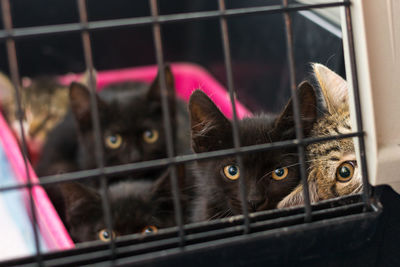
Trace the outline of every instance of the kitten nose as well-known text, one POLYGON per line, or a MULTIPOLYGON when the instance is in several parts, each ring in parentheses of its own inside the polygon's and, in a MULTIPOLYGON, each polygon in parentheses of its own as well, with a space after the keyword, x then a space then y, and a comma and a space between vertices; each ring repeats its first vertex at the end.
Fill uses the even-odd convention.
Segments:
POLYGON ((129 156, 130 162, 136 162, 140 161, 140 155, 139 151, 135 149, 136 150, 133 150, 131 151, 129 156))
POLYGON ((260 206, 265 202, 265 200, 261 198, 257 198, 253 199, 250 199, 249 202, 249 208, 253 211, 257 211, 260 206))
POLYGON ((260 205, 262 205, 266 200, 264 195, 262 191, 258 188, 256 184, 250 184, 249 186, 248 197, 248 201, 249 207, 251 210, 252 211, 257 211, 260 205))

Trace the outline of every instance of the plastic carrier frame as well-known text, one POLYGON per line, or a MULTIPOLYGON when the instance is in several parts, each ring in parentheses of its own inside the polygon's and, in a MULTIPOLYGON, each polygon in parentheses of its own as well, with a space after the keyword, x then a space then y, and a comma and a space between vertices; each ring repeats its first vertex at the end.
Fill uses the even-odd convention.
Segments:
MULTIPOLYGON (((0 188, 0 192, 25 188, 29 190, 36 249, 36 255, 0 262, 0 265, 79 266, 96 264, 96 266, 122 266, 134 264, 179 266, 232 265, 259 263, 282 264, 290 263, 314 248, 318 248, 318 253, 338 251, 338 244, 347 249, 357 247, 372 234, 375 220, 381 212, 381 207, 372 194, 368 181, 356 70, 350 8, 351 2, 348 0, 309 5, 293 3, 283 0, 279 5, 226 9, 224 0, 218 0, 219 10, 166 15, 159 15, 157 0, 149 0, 152 16, 144 17, 98 21, 92 22, 88 21, 86 0, 77 0, 80 22, 76 23, 22 28, 13 28, 10 7, 10 0, 1 0, 1 8, 4 30, 0 30, 0 41, 6 43, 9 67, 14 88, 20 88, 20 77, 15 45, 16 40, 64 33, 81 32, 85 63, 90 74, 94 70, 90 37, 92 31, 148 25, 152 26, 156 57, 158 68, 162 69, 165 64, 161 34, 163 24, 219 18, 229 94, 233 112, 233 128, 234 148, 198 154, 174 156, 168 102, 166 98, 166 83, 164 73, 160 71, 164 125, 166 131, 168 158, 109 167, 104 167, 95 90, 94 77, 90 77, 91 101, 91 109, 95 132, 97 169, 40 178, 40 185, 69 181, 88 179, 100 179, 102 194, 102 205, 107 227, 112 230, 109 206, 106 190, 106 176, 155 167, 167 166, 171 168, 172 191, 174 200, 176 227, 160 230, 158 234, 147 236, 131 235, 112 240, 108 243, 100 244, 96 242, 82 245, 70 250, 42 253, 40 248, 34 203, 31 193, 33 187, 39 184, 31 182, 28 171, 28 184, 0 188), (304 188, 305 202, 304 207, 280 210, 274 210, 249 214, 247 208, 243 209, 243 215, 218 220, 187 225, 183 224, 181 207, 178 198, 178 187, 176 173, 176 165, 203 159, 208 159, 230 155, 236 155, 240 167, 242 154, 275 149, 288 146, 297 146, 301 173, 301 182, 304 188), (296 139, 281 142, 243 147, 240 145, 237 125, 238 121, 235 105, 235 98, 227 20, 230 16, 249 16, 253 14, 282 14, 285 24, 286 44, 296 132, 296 139), (348 40, 347 46, 350 52, 351 71, 358 131, 343 135, 319 138, 303 138, 298 102, 295 92, 296 88, 291 13, 298 11, 342 6, 345 10, 348 40), (362 194, 322 202, 311 206, 309 196, 305 166, 305 146, 312 143, 336 139, 354 137, 359 138, 363 183, 363 190, 362 194), (340 229, 340 238, 335 236, 340 229), (330 238, 334 240, 330 243, 325 240, 330 238)), ((22 145, 25 167, 28 168, 26 140, 22 134, 22 145)), ((244 182, 240 179, 240 188, 242 207, 246 207, 244 182)), ((22 114, 20 94, 16 89, 16 96, 19 114, 22 114)), ((21 116, 19 116, 21 130, 23 131, 21 116)))

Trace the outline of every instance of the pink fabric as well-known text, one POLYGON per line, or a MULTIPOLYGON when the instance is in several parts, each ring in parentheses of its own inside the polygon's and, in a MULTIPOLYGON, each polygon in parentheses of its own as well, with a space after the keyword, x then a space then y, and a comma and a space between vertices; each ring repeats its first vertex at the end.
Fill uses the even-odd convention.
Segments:
MULTIPOLYGON (((40 231, 41 234, 49 250, 74 248, 74 245, 70 237, 48 197, 43 188, 39 186, 32 187, 32 194, 36 210, 37 219, 40 231)), ((3 117, 0 113, 0 140, 3 145, 5 153, 16 176, 17 181, 21 184, 27 183, 28 179, 24 162, 19 146, 14 136, 3 117)), ((38 182, 37 176, 28 162, 28 170, 32 183, 38 182)), ((31 210, 29 208, 29 198, 26 199, 27 210, 31 210)))
MULTIPOLYGON (((174 76, 177 95, 184 100, 188 101, 192 92, 197 89, 200 89, 205 92, 228 118, 232 118, 232 106, 229 97, 229 95, 225 88, 216 81, 208 72, 198 65, 185 63, 176 63, 171 65, 172 71, 174 76)), ((113 83, 127 81, 141 81, 150 83, 156 77, 158 66, 146 66, 144 67, 139 67, 123 69, 103 71, 99 71, 97 75, 97 89, 100 90, 106 86, 113 83)), ((66 85, 81 78, 82 74, 69 74, 60 78, 61 83, 66 85)), ((252 115, 244 106, 237 101, 236 103, 236 107, 238 118, 241 118, 252 115)))

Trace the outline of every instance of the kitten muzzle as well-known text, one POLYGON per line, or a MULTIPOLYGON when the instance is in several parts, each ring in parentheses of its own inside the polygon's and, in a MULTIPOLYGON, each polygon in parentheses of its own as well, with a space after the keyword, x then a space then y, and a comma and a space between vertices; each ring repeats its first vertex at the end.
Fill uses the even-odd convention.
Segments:
POLYGON ((135 149, 136 150, 132 150, 129 155, 129 158, 130 162, 138 162, 142 160, 141 157, 141 156, 139 151, 135 149))
POLYGON ((266 199, 255 199, 253 200, 249 200, 248 203, 248 207, 251 212, 262 211, 260 210, 265 210, 268 205, 268 200, 266 199))

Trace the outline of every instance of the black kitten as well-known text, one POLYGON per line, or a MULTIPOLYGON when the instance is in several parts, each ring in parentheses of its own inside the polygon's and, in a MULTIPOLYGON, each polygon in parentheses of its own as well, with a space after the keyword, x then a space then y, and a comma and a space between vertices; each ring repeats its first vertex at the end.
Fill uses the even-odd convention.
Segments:
MULTIPOLYGON (((130 82, 113 85, 96 94, 100 124, 105 166, 163 158, 167 156, 160 91, 159 75, 150 86, 144 83, 130 82)), ((174 225, 172 198, 169 183, 169 169, 159 168, 108 178, 108 193, 115 234, 122 235, 141 232, 148 225, 147 231, 151 231, 152 227, 166 227, 174 225)), ((90 94, 87 87, 79 83, 71 83, 69 95, 71 109, 63 121, 50 133, 41 158, 36 170, 39 176, 55 174, 65 172, 96 168, 96 161, 94 131, 92 124, 90 94)), ((77 242, 109 237, 113 233, 105 231, 105 225, 98 186, 98 179, 90 179, 86 181, 44 186, 61 218, 67 227, 73 239, 77 242)), ((175 149, 180 154, 188 152, 190 148, 189 141, 189 122, 186 107, 183 102, 176 100, 173 76, 169 67, 164 70, 166 78, 168 97, 175 149)), ((183 176, 179 181, 185 181, 183 176)))
MULTIPOLYGON (((287 148, 260 152, 243 154, 242 159, 244 169, 239 169, 235 156, 197 162, 197 166, 194 170, 196 178, 196 188, 197 198, 194 205, 192 220, 199 221, 225 217, 242 213, 239 189, 239 177, 245 181, 247 197, 247 205, 250 212, 275 208, 278 202, 289 193, 299 182, 299 167, 296 147, 285 147, 287 148)), ((202 91, 195 91, 190 98, 189 109, 191 118, 192 140, 192 148, 197 153, 232 148, 233 142, 231 122, 223 115, 215 104, 202 91)), ((246 146, 269 143, 286 140, 295 139, 295 131, 291 100, 280 115, 270 115, 262 114, 249 118, 245 118, 239 121, 240 146, 246 146)), ((301 106, 301 117, 304 135, 307 136, 316 117, 316 98, 314 90, 308 83, 302 83, 297 91, 301 106)))
MULTIPOLYGON (((104 165, 108 166, 163 158, 167 156, 165 133, 163 123, 159 75, 150 86, 144 83, 130 82, 117 84, 106 88, 96 95, 97 99, 100 122, 102 147, 104 156, 104 165)), ((70 100, 71 110, 64 119, 49 135, 36 170, 39 176, 55 174, 65 172, 96 168, 95 141, 91 113, 90 94, 88 88, 82 84, 73 82, 70 87, 70 100)), ((183 102, 177 100, 175 96, 174 80, 170 68, 166 67, 164 72, 166 77, 168 97, 175 149, 179 155, 190 150, 189 139, 189 123, 186 108, 183 102)), ((145 177, 149 179, 156 179, 163 170, 159 169, 153 169, 145 172, 140 172, 130 175, 130 177, 145 177)), ((118 179, 111 179, 112 182, 118 179)))
POLYGON ((97 189, 75 182, 69 182, 56 185, 63 199, 63 203, 65 206, 64 213, 60 214, 74 242, 80 242, 96 240, 109 241, 112 234, 114 237, 136 233, 146 233, 155 232, 160 228, 170 227, 175 225, 172 199, 170 195, 170 187, 168 171, 166 172, 154 183, 147 181, 127 181, 113 184, 108 187, 109 204, 112 220, 113 230, 109 231, 106 226, 102 205, 101 195, 97 189))

